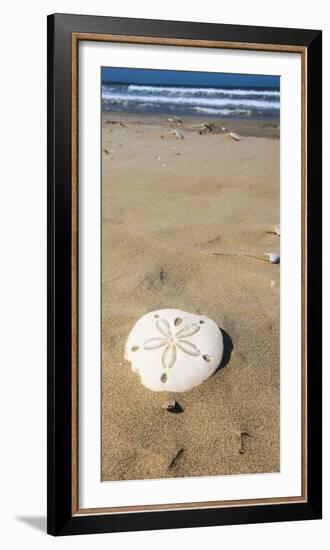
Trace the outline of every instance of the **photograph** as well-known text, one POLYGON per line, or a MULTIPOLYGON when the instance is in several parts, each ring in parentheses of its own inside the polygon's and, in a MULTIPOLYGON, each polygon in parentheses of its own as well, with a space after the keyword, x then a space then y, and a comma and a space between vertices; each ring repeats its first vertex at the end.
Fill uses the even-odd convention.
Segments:
POLYGON ((101 453, 101 481, 138 480, 275 473, 280 470, 280 76, 116 67, 102 67, 100 71, 101 163, 101 453))

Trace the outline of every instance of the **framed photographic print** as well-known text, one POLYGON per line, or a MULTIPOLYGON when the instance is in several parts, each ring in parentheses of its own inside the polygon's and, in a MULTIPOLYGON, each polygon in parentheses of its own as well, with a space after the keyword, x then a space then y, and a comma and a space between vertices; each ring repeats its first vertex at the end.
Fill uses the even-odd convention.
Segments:
POLYGON ((48 17, 48 533, 58 535, 280 521, 321 518, 321 31, 56 14, 48 17))

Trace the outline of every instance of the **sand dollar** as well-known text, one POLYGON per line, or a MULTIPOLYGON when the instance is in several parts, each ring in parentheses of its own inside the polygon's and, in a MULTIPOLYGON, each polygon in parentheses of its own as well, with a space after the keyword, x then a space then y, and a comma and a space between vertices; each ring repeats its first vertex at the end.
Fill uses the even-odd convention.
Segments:
POLYGON ((154 391, 184 392, 198 386, 212 375, 220 365, 223 354, 223 339, 222 334, 215 322, 203 315, 198 315, 175 309, 163 309, 147 313, 141 317, 133 327, 128 337, 125 347, 125 359, 131 363, 133 372, 139 373, 142 384, 147 388, 154 391))

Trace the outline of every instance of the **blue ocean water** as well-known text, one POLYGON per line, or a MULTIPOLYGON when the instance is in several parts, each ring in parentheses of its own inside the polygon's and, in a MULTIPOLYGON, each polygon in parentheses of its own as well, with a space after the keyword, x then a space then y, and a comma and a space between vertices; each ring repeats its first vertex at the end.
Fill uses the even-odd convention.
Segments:
POLYGON ((279 88, 258 88, 238 86, 206 87, 158 85, 122 84, 107 82, 102 82, 102 110, 107 111, 175 115, 179 116, 188 115, 210 116, 222 118, 274 118, 279 116, 280 110, 280 93, 279 88))

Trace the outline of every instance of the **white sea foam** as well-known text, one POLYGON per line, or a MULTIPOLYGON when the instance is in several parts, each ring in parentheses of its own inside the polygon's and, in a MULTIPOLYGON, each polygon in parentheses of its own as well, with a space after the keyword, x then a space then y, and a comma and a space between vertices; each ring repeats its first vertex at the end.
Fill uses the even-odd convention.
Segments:
POLYGON ((244 115, 249 116, 253 113, 252 112, 251 110, 243 109, 217 109, 211 108, 197 107, 192 108, 195 112, 208 114, 213 115, 220 115, 224 116, 235 115, 244 115))
POLYGON ((253 108, 267 110, 272 110, 279 109, 280 105, 278 101, 268 101, 260 99, 251 99, 239 98, 241 99, 227 98, 191 97, 170 96, 172 97, 162 96, 145 95, 121 93, 114 93, 106 91, 103 94, 103 101, 105 100, 114 104, 123 102, 132 103, 151 103, 161 105, 197 106, 202 107, 210 107, 217 108, 230 106, 246 108, 253 108))
POLYGON ((217 88, 195 87, 181 87, 159 86, 137 85, 128 85, 128 91, 147 92, 153 94, 166 93, 173 96, 178 95, 198 95, 200 94, 208 96, 216 96, 220 95, 233 96, 245 96, 243 97, 251 96, 274 97, 280 97, 280 92, 276 90, 252 89, 245 89, 217 88))

